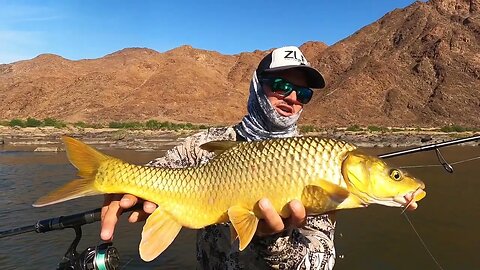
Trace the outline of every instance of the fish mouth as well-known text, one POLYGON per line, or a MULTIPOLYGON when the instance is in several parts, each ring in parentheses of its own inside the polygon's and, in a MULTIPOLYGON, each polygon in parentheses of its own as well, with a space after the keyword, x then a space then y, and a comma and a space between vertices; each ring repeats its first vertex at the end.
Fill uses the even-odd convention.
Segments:
POLYGON ((396 203, 398 203, 402 206, 406 206, 410 204, 412 201, 415 202, 419 201, 425 197, 427 193, 422 189, 426 186, 422 185, 415 190, 402 195, 395 196, 393 199, 396 203))

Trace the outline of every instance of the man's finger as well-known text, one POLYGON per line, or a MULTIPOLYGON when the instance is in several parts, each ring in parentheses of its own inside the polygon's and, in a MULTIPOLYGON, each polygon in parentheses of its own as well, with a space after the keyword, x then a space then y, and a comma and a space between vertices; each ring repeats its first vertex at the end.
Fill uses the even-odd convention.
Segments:
POLYGON ((145 201, 143 204, 143 208, 144 212, 148 215, 153 213, 156 210, 157 206, 155 203, 149 201, 145 201))
POLYGON ((122 209, 127 209, 133 207, 138 202, 138 198, 135 196, 129 194, 125 194, 120 201, 120 207, 124 208, 122 209))
POLYGON ((107 209, 102 219, 101 226, 101 239, 105 241, 110 241, 113 237, 115 226, 118 221, 118 219, 121 214, 123 210, 120 206, 120 204, 119 200, 114 200, 110 202, 111 203, 107 206, 107 209))
POLYGON ((143 211, 135 211, 129 216, 128 221, 131 223, 140 222, 146 220, 149 216, 150 214, 143 211))
POLYGON ((294 227, 297 228, 301 227, 305 225, 306 217, 306 212, 305 208, 301 202, 297 200, 292 200, 288 205, 290 209, 291 213, 291 215, 289 219, 289 225, 294 227))
POLYGON ((137 210, 132 212, 128 219, 129 222, 133 223, 146 220, 150 214, 154 212, 157 207, 158 206, 154 203, 148 201, 144 201, 142 210, 137 210))
POLYGON ((280 232, 285 228, 284 224, 282 219, 273 207, 269 200, 264 198, 259 201, 258 205, 264 218, 264 219, 260 221, 258 226, 257 231, 260 235, 264 234, 269 235, 280 232))
POLYGON ((109 208, 109 206, 112 201, 119 200, 122 198, 122 195, 118 194, 105 194, 104 197, 104 201, 103 206, 101 210, 101 218, 103 222, 104 217, 106 214, 109 208))
POLYGON ((118 204, 118 201, 113 201, 110 205, 102 221, 101 228, 101 239, 105 241, 108 241, 112 239, 116 223, 118 222, 118 217, 122 211, 118 204))

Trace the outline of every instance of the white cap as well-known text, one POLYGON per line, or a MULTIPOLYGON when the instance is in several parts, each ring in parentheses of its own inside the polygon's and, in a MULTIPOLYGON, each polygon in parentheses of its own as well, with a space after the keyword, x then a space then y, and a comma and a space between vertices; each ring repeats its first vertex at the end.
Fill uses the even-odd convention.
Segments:
POLYGON ((262 59, 257 68, 257 75, 261 76, 268 73, 278 71, 292 69, 299 69, 304 71, 306 76, 308 87, 315 88, 325 88, 325 81, 321 73, 310 65, 305 57, 298 47, 292 46, 288 46, 280 48, 274 50, 262 59))

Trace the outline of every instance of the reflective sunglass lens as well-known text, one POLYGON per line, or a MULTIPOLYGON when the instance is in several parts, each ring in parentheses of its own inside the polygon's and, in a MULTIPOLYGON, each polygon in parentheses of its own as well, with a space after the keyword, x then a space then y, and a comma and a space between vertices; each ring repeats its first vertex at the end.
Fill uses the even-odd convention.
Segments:
POLYGON ((313 93, 313 92, 310 88, 302 87, 295 86, 295 85, 281 78, 273 78, 275 79, 269 78, 271 79, 265 79, 264 81, 268 82, 272 91, 278 94, 286 97, 287 96, 291 94, 291 92, 296 91, 297 95, 297 100, 302 103, 305 104, 309 102, 312 97, 313 93))
POLYGON ((308 103, 311 99, 313 94, 313 92, 311 89, 307 88, 298 88, 300 89, 296 89, 297 95, 297 100, 304 104, 308 103))

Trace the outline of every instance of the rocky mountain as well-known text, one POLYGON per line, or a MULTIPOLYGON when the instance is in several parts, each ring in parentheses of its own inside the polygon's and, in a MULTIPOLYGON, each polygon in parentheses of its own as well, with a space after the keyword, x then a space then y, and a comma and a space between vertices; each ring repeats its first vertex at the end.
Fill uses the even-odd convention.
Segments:
POLYGON ((376 22, 356 32, 348 38, 337 43, 324 51, 313 63, 317 67, 325 73, 329 83, 324 95, 317 95, 313 101, 314 107, 306 110, 306 120, 320 125, 323 123, 345 125, 356 123, 364 123, 395 126, 436 126, 454 123, 467 126, 480 126, 480 0, 432 0, 426 3, 417 2, 406 8, 392 11, 376 22))
MULTIPOLYGON (((315 95, 311 103, 306 106, 302 122, 325 127, 333 126, 364 125, 397 126, 438 126, 453 124, 480 128, 480 0, 431 0, 427 2, 417 2, 405 8, 392 11, 376 22, 361 29, 347 38, 329 47, 320 42, 308 42, 300 46, 309 61, 326 76, 327 87, 315 95)), ((73 61, 55 55, 43 54, 33 59, 0 66, 0 119, 33 117, 39 119, 51 117, 68 121, 102 122, 153 119, 197 123, 220 124, 237 122, 245 113, 250 78, 259 61, 268 52, 264 51, 247 52, 234 55, 223 55, 217 52, 184 46, 162 53, 144 48, 128 48, 97 59, 73 61)))

